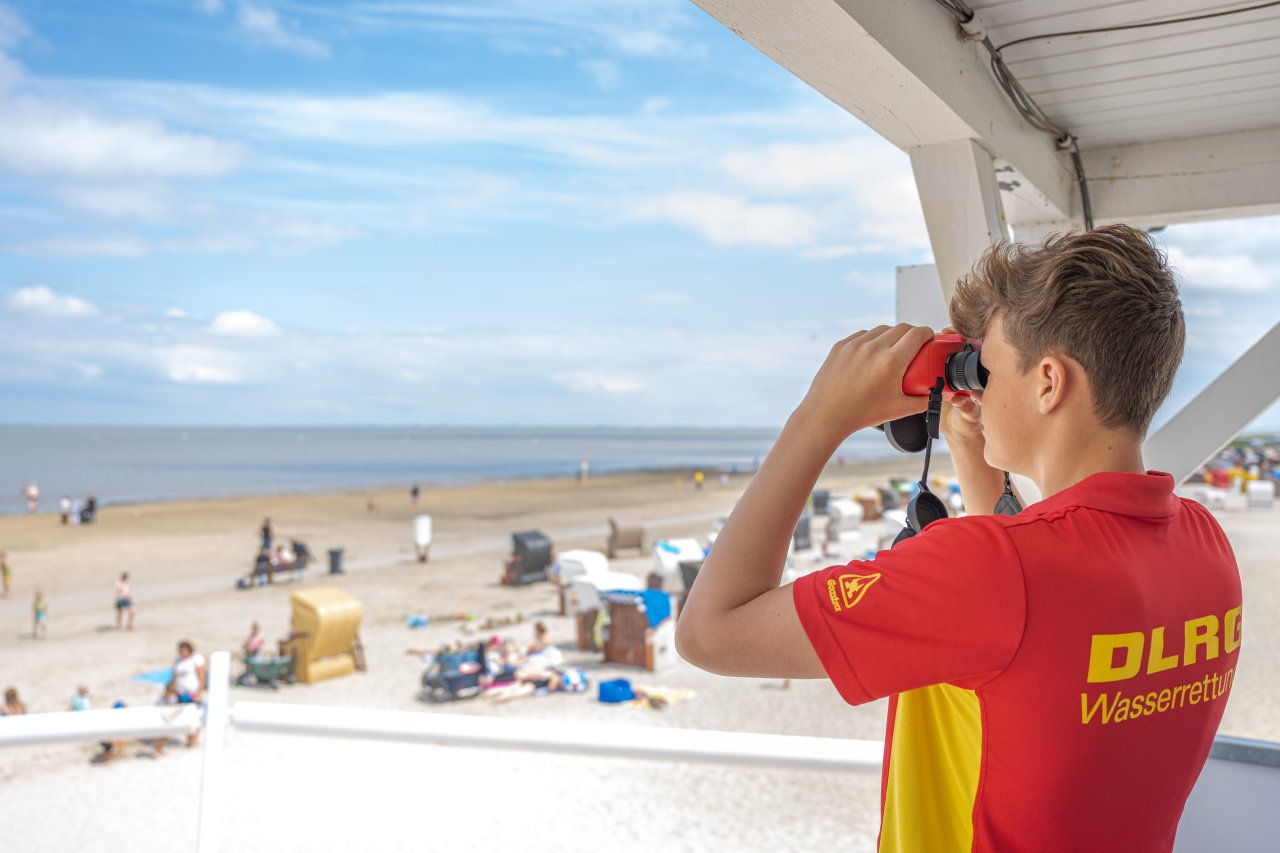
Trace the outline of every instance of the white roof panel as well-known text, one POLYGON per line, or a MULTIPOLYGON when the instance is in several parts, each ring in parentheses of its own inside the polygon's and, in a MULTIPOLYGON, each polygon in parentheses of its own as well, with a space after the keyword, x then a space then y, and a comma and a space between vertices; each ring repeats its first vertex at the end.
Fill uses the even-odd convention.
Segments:
MULTIPOLYGON (((1279 6, 1190 22, 1112 32, 1062 36, 1014 44, 1003 51, 1006 64, 1027 91, 1054 121, 1077 136, 1083 149, 1159 141, 1280 126, 1280 10, 1279 6)), ((996 48, 1024 38, 1076 30, 1130 25, 1251 7, 1254 2, 1195 2, 1191 0, 1135 0, 1107 3, 1072 3, 1056 0, 975 0, 970 2, 996 48)))

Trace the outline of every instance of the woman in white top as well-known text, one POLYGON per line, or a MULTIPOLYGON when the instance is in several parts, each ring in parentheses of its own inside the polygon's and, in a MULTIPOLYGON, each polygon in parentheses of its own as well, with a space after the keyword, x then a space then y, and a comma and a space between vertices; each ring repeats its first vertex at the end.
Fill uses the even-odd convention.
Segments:
MULTIPOLYGON (((207 678, 205 660, 202 655, 195 653, 193 643, 184 639, 178 645, 178 656, 173 663, 173 674, 166 688, 166 697, 170 697, 179 704, 201 703, 207 678)), ((199 732, 193 732, 188 738, 188 747, 195 746, 199 732)))

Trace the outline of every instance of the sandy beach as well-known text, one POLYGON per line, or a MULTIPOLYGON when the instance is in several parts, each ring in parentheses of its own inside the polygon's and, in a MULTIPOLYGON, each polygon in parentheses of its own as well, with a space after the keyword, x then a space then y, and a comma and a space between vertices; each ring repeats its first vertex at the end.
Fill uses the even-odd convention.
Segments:
MULTIPOLYGON (((63 528, 54 514, 0 518, 0 541, 14 569, 13 596, 0 602, 0 681, 18 687, 31 712, 65 710, 77 684, 88 684, 95 706, 152 704, 160 689, 132 677, 170 665, 177 640, 190 639, 201 652, 237 648, 256 619, 271 643, 288 632, 290 584, 237 592, 232 581, 249 568, 263 517, 270 517, 279 537, 301 539, 321 558, 302 585, 336 584, 362 601, 368 673, 276 690, 232 686, 232 702, 241 699, 643 725, 876 739, 883 737, 885 702, 850 709, 826 682, 779 682, 714 677, 682 663, 659 673, 603 665, 575 648, 571 620, 558 615, 556 588, 545 583, 511 589, 496 582, 514 530, 537 528, 552 536, 557 548, 604 548, 606 515, 618 512, 646 519, 646 539, 706 535, 746 488, 746 477, 696 490, 675 474, 639 474, 574 481, 525 481, 425 490, 415 511, 406 490, 373 494, 377 512, 367 511, 365 492, 151 504, 106 508, 93 526, 63 528), (534 619, 546 620, 569 661, 585 668, 593 680, 624 676, 636 683, 691 688, 697 696, 657 712, 637 705, 602 706, 589 694, 555 694, 499 705, 480 699, 431 706, 417 699, 423 663, 405 650, 480 636, 447 614, 522 621, 492 631, 526 643, 534 619), (138 611, 136 631, 115 631, 111 584, 122 569, 131 572, 138 611), (418 511, 433 515, 436 533, 429 563, 414 559, 410 523, 418 511), (48 638, 31 640, 31 599, 38 586, 50 600, 48 638), (347 575, 326 575, 325 551, 341 546, 347 575), (407 628, 408 614, 432 614, 427 628, 407 628)), ((878 777, 767 771, 257 735, 232 730, 227 739, 231 795, 223 836, 225 850, 470 849, 641 849, 655 844, 687 850, 873 849, 878 820, 878 777)), ((194 844, 200 754, 175 745, 158 759, 132 747, 124 761, 90 766, 95 744, 21 748, 0 751, 0 838, 19 841, 16 849, 170 851, 194 844)), ((1280 667, 1280 628, 1265 619, 1280 603, 1275 536, 1280 509, 1220 514, 1235 547, 1245 585, 1247 629, 1240 669, 1222 732, 1280 740, 1280 710, 1269 701, 1280 667)), ((819 485, 835 494, 913 474, 915 459, 829 468, 819 485)), ((643 578, 652 562, 648 555, 617 558, 610 567, 643 578)), ((871 548, 879 523, 869 523, 862 541, 871 548)), ((797 558, 826 565, 813 551, 797 558)), ((943 458, 934 473, 949 475, 943 458)))

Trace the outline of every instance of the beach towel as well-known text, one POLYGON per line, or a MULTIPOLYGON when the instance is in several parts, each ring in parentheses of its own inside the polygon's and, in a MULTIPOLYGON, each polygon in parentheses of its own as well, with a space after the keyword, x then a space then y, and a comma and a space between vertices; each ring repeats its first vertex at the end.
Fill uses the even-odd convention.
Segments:
POLYGON ((164 686, 168 684, 172 680, 173 672, 170 667, 146 672, 133 676, 132 680, 164 686))

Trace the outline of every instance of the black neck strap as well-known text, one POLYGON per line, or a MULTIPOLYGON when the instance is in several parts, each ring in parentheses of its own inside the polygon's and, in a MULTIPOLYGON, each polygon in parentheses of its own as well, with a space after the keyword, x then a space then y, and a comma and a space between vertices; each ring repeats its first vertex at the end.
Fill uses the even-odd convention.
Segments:
POLYGON ((1012 489, 1011 478, 1009 472, 1004 472, 1004 489, 1003 493, 998 500, 994 509, 994 514, 1007 515, 1011 516, 1016 515, 1022 511, 1022 507, 1012 489))

